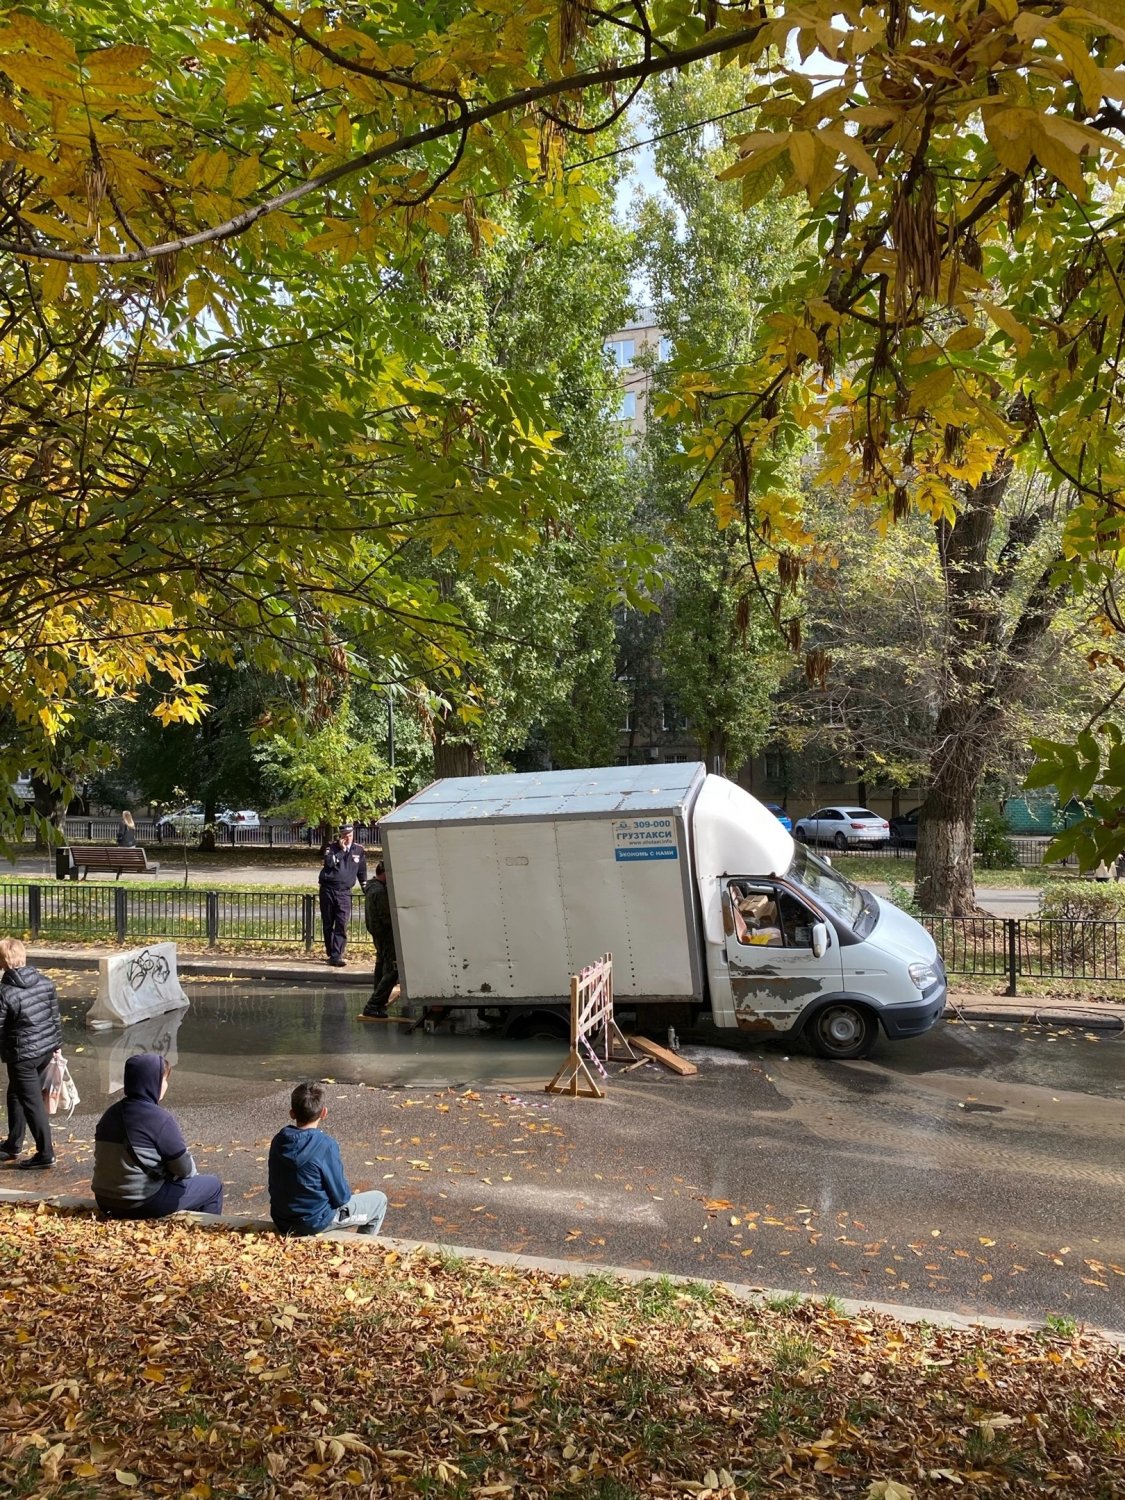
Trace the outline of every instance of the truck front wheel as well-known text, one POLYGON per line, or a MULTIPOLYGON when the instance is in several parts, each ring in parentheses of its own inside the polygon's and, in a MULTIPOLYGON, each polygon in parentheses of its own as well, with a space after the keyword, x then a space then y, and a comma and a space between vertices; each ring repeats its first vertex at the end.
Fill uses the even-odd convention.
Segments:
POLYGON ((865 1007, 847 1002, 837 1002, 824 1007, 811 1018, 805 1029, 807 1039, 817 1056, 837 1060, 857 1059, 867 1056, 876 1042, 878 1027, 875 1018, 865 1007))

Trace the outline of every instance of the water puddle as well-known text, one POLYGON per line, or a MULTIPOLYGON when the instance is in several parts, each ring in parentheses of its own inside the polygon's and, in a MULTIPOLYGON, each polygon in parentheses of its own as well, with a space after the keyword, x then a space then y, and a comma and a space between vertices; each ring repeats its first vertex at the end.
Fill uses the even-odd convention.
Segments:
POLYGON ((565 1057, 565 1044, 546 1041, 511 1041, 485 1034, 453 1035, 392 1024, 368 1024, 355 1019, 365 997, 361 991, 326 991, 308 987, 252 986, 225 981, 202 983, 188 976, 183 981, 192 1006, 186 1011, 175 1011, 125 1028, 96 1031, 86 1028, 84 1017, 93 993, 93 980, 59 987, 64 1021, 64 1047, 86 1111, 121 1090, 125 1059, 145 1051, 167 1056, 176 1070, 176 1098, 181 1105, 253 1098, 302 1078, 328 1079, 339 1084, 426 1087, 469 1086, 513 1088, 539 1094, 565 1057))

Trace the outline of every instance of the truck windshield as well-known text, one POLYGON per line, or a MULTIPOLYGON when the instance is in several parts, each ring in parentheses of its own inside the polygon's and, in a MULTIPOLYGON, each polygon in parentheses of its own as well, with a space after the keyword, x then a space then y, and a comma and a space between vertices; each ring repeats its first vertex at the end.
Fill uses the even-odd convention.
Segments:
POLYGON ((838 873, 804 845, 798 843, 787 876, 803 886, 817 901, 840 917, 854 929, 865 912, 865 900, 863 890, 838 873))

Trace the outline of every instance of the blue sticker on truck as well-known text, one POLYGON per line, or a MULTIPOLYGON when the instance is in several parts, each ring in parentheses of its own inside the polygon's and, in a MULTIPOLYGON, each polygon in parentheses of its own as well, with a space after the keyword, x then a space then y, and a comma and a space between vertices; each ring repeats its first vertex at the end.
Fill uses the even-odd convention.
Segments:
POLYGON ((616 862, 662 859, 678 859, 674 823, 670 817, 656 817, 615 820, 613 824, 613 837, 616 862))

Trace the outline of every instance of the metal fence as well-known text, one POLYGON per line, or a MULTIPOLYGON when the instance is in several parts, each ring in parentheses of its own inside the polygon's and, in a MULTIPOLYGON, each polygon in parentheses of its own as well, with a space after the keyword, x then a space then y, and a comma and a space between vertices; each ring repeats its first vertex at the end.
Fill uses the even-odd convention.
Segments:
MULTIPOLYGON (((210 946, 263 944, 312 950, 319 934, 318 898, 311 892, 229 891, 147 889, 131 885, 60 882, 0 882, 0 932, 25 936, 33 941, 126 942, 166 939, 196 942, 210 946)), ((1125 983, 1125 922, 1093 920, 924 917, 923 923, 933 936, 951 977, 1006 979, 1008 994, 1017 994, 1019 980, 1062 980, 1125 983)), ((352 896, 354 918, 362 917, 362 897, 352 896)))
MULTIPOLYGON (((218 847, 240 846, 266 848, 279 848, 320 846, 322 830, 313 826, 283 822, 268 822, 256 827, 217 823, 212 827, 218 847)), ((152 818, 136 818, 136 842, 143 846, 198 846, 204 833, 201 821, 188 826, 162 825, 152 818)), ((114 845, 121 825, 117 818, 109 817, 66 817, 63 827, 66 844, 114 845)), ((378 825, 356 824, 355 839, 361 844, 375 845, 379 840, 378 825)), ((26 829, 23 842, 34 842, 34 830, 26 829)))
MULTIPOLYGON (((1007 841, 1011 849, 1013 864, 1000 865, 978 854, 974 857, 977 868, 1039 868, 1050 865, 1060 868, 1077 868, 1077 860, 1073 855, 1062 861, 1047 861, 1046 851, 1053 839, 1049 837, 1010 836, 1007 841)), ((906 865, 913 866, 917 850, 914 845, 902 845, 892 841, 884 845, 851 846, 846 850, 838 850, 830 846, 818 846, 818 852, 827 853, 830 858, 855 858, 902 861, 906 865)))
MULTIPOLYGON (((317 897, 307 892, 211 891, 199 889, 166 890, 111 884, 58 882, 51 884, 0 882, 0 930, 27 935, 32 941, 117 941, 121 943, 165 939, 198 942, 210 947, 256 943, 312 949, 319 929, 317 897)), ((353 914, 362 915, 362 898, 353 898, 353 914)))

